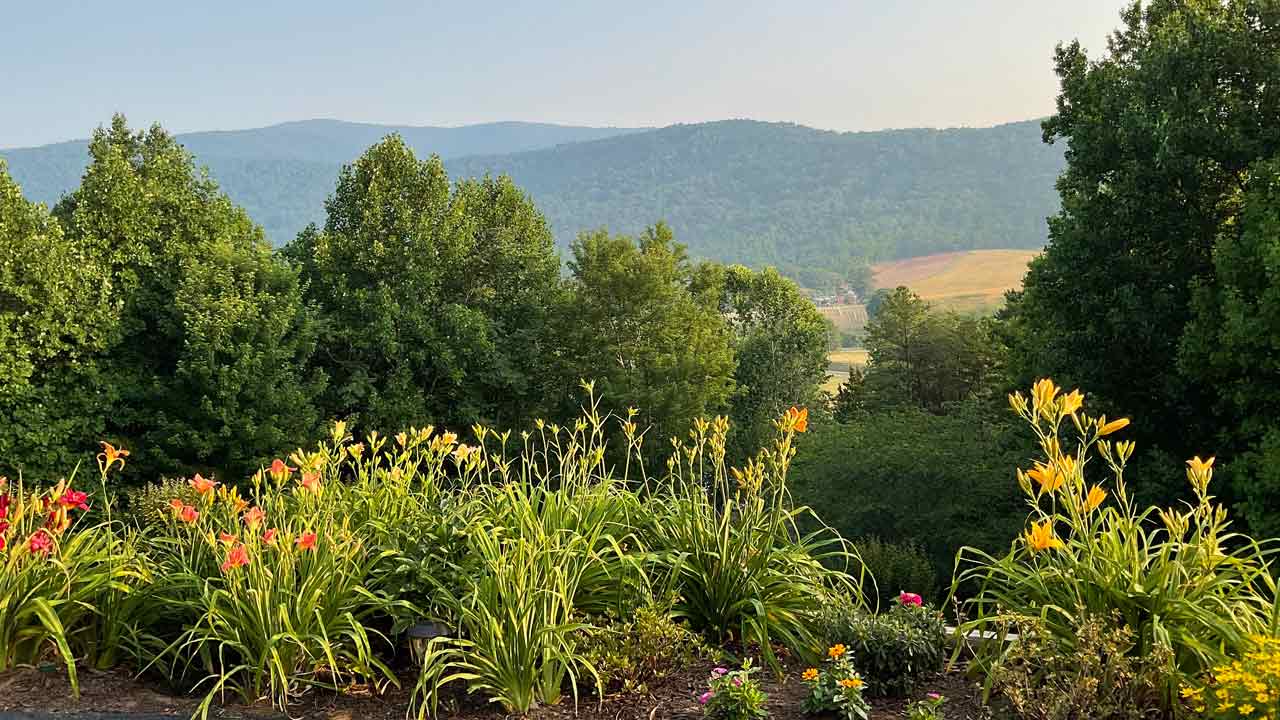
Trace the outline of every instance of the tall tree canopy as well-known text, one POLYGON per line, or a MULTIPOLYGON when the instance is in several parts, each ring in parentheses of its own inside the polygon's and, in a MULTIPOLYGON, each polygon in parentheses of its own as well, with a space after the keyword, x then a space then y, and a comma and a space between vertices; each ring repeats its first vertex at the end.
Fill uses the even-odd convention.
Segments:
POLYGON ((67 470, 103 431, 106 394, 85 392, 85 388, 99 385, 97 354, 112 341, 116 331, 108 277, 88 256, 84 247, 69 240, 43 206, 27 202, 0 161, 0 348, 0 427, 0 475, 23 473, 40 477, 67 470))
POLYGON ((734 389, 730 399, 734 455, 740 457, 757 449, 773 431, 772 422, 791 406, 816 406, 827 374, 830 326, 811 301, 802 294, 796 284, 771 268, 758 272, 740 265, 726 267, 715 263, 703 263, 698 269, 694 287, 696 293, 718 299, 719 307, 731 334, 734 360, 734 389))
POLYGON ((733 386, 734 359, 730 332, 717 306, 719 297, 695 290, 693 266, 667 226, 661 223, 646 230, 638 240, 601 230, 580 235, 573 245, 570 266, 572 273, 562 333, 566 346, 566 368, 568 375, 594 381, 607 410, 622 414, 631 406, 642 411, 641 424, 653 426, 646 445, 664 452, 667 438, 686 432, 695 418, 726 411, 733 386))
POLYGON ((540 213, 506 177, 451 185, 438 156, 420 161, 398 135, 390 135, 341 172, 335 191, 326 204, 328 216, 323 230, 307 228, 284 253, 301 267, 308 299, 322 311, 326 332, 316 363, 333 379, 321 405, 331 415, 355 418, 366 429, 389 431, 432 422, 459 426, 481 421, 513 425, 540 409, 545 398, 549 359, 547 330, 559 284, 559 267, 550 233, 540 213))
POLYGON ((1102 408, 1134 415, 1139 439, 1180 457, 1219 451, 1229 463, 1232 447, 1220 447, 1213 427, 1236 420, 1202 411, 1214 405, 1218 391, 1197 368, 1178 360, 1183 334, 1195 315, 1193 288, 1214 288, 1218 283, 1213 250, 1225 227, 1239 224, 1240 194, 1256 162, 1274 156, 1280 147, 1280 3, 1272 0, 1155 0, 1131 5, 1121 14, 1125 25, 1114 34, 1105 57, 1091 61, 1077 42, 1057 48, 1056 68, 1062 84, 1055 115, 1044 122, 1045 141, 1066 140, 1067 167, 1058 183, 1063 210, 1050 219, 1050 242, 1044 255, 1032 264, 1022 295, 1015 296, 1011 312, 1018 335, 1021 380, 1047 375, 1090 392, 1102 408))

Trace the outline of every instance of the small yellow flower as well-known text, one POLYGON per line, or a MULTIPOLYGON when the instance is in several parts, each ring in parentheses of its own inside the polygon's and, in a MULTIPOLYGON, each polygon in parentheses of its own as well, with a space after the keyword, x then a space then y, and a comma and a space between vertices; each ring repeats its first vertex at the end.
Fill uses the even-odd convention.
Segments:
POLYGON ((1063 543, 1057 538, 1054 533, 1052 520, 1045 520, 1040 523, 1033 523, 1032 527, 1025 534, 1025 540, 1032 551, 1037 552, 1053 548, 1063 548, 1063 543))
POLYGON ((809 668, 804 670, 802 674, 802 679, 805 681, 813 681, 818 678, 819 672, 816 668, 809 668))
POLYGON ((1253 705, 1246 703, 1247 704, 1240 705, 1238 709, 1241 715, 1247 716, 1251 714, 1255 708, 1253 705))
POLYGON ((1054 492, 1062 486, 1064 478, 1057 470, 1054 466, 1036 462, 1036 467, 1026 473, 1039 484, 1041 494, 1054 492))
POLYGON ((1100 485, 1096 484, 1091 487, 1085 499, 1085 505, 1086 511, 1092 512, 1103 503, 1107 497, 1107 493, 1100 485))
POLYGON ((846 646, 838 643, 828 649, 828 657, 835 659, 842 657, 846 651, 846 646))
POLYGON ((1186 462, 1194 474, 1202 474, 1211 469, 1214 464, 1215 458, 1211 457, 1206 460, 1202 460, 1197 456, 1186 462))
POLYGON ((1078 410, 1082 407, 1083 401, 1083 397, 1079 390, 1077 389, 1062 397, 1061 402, 1061 410, 1064 414, 1071 415, 1075 415, 1078 410))
POLYGON ((840 679, 839 685, 845 688, 856 689, 863 686, 863 681, 858 677, 840 679))

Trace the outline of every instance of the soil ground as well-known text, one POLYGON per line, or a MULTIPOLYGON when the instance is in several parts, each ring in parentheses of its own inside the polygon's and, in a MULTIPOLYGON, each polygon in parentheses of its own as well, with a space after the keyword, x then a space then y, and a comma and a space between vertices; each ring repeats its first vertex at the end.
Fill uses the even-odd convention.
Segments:
MULTIPOLYGON (((198 698, 171 695, 154 685, 121 672, 80 671, 80 699, 73 699, 65 674, 31 669, 20 669, 0 674, 0 720, 151 720, 155 718, 189 717, 198 707, 198 698)), ((530 712, 531 720, 692 720, 703 715, 695 697, 705 690, 710 665, 675 674, 651 685, 648 693, 610 696, 601 703, 595 698, 583 696, 575 710, 572 698, 567 696, 559 705, 538 707, 530 712)), ((290 707, 289 716, 298 720, 404 720, 414 679, 408 676, 401 678, 401 689, 391 688, 380 695, 367 691, 344 695, 321 692, 310 693, 290 707)), ((959 673, 940 675, 921 684, 914 696, 918 698, 929 692, 939 692, 949 698, 945 707, 947 720, 985 720, 993 716, 981 703, 981 690, 959 673)), ((769 695, 770 717, 776 720, 801 719, 800 702, 806 691, 794 672, 781 680, 766 672, 761 675, 762 686, 769 695)), ((508 716, 498 707, 457 691, 441 704, 439 716, 442 720, 502 720, 508 716)), ((264 702, 248 706, 233 704, 214 707, 209 716, 229 720, 276 720, 286 717, 264 702)), ((898 720, 904 717, 908 699, 874 700, 870 720, 898 720)))

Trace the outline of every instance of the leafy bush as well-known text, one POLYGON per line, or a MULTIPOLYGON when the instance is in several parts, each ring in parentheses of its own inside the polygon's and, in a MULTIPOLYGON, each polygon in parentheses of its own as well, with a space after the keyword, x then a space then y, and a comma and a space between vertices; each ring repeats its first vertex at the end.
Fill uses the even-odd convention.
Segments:
POLYGON ((708 658, 710 653, 700 636, 674 620, 664 608, 652 604, 637 608, 634 616, 626 621, 609 620, 586 630, 582 643, 582 654, 586 661, 596 669, 606 690, 617 689, 627 693, 643 693, 648 691, 648 684, 691 666, 699 660, 708 658))
POLYGON ((748 660, 743 663, 741 670, 729 671, 724 668, 715 668, 708 680, 708 690, 698 698, 703 705, 704 717, 710 720, 762 720, 768 717, 767 702, 767 695, 752 676, 757 670, 748 660))
MULTIPOLYGON (((1187 475, 1195 501, 1183 509, 1136 508, 1127 492, 1123 468, 1134 449, 1133 443, 1105 439, 1128 424, 1128 419, 1091 418, 1081 412, 1083 397, 1077 390, 1065 395, 1048 379, 1035 384, 1030 399, 1017 392, 1010 398, 1013 408, 1038 435, 1044 456, 1029 473, 1019 472, 1019 483, 1032 509, 1031 527, 1002 558, 969 547, 960 552, 955 583, 970 582, 978 591, 962 608, 970 619, 961 630, 1003 633, 1010 624, 1032 623, 1067 649, 1076 645, 1085 619, 1119 612, 1118 626, 1130 629, 1135 639, 1126 652, 1138 660, 1170 656, 1176 671, 1166 675, 1159 706, 1174 707, 1178 688, 1243 649, 1248 636, 1265 632, 1270 625, 1276 596, 1268 559, 1272 549, 1246 536, 1230 532, 1227 513, 1209 494, 1214 459, 1189 461, 1187 475), (1111 485, 1086 484, 1085 467, 1095 449, 1112 473, 1111 485), (1074 428, 1078 439, 1072 449, 1063 427, 1074 428)), ((997 678, 1004 661, 997 643, 986 643, 977 655, 978 665, 997 678)))
POLYGON ((1122 625, 1119 612, 1106 616, 1082 616, 1073 642, 1068 643, 1035 622, 1018 625, 1019 640, 1013 643, 992 675, 992 683, 1010 703, 1019 716, 1028 720, 1069 720, 1085 717, 1101 720, 1136 720, 1166 716, 1160 711, 1160 697, 1171 670, 1172 657, 1167 649, 1136 657, 1130 655, 1136 639, 1133 631, 1122 625))
POLYGON ((908 706, 907 713, 907 720, 945 720, 945 712, 943 707, 947 701, 946 697, 936 693, 932 692, 927 694, 925 699, 915 701, 908 706))
POLYGON ((895 601, 892 610, 877 614, 844 604, 834 603, 823 618, 823 632, 829 643, 846 645, 853 664, 863 675, 868 684, 867 693, 877 696, 894 696, 907 694, 924 676, 941 671, 947 652, 947 640, 942 615, 933 609, 895 601))
POLYGON ((897 543, 883 541, 874 535, 854 543, 862 566, 867 576, 874 580, 881 606, 888 607, 898 598, 899 593, 909 589, 929 599, 936 587, 936 578, 932 564, 917 542, 913 540, 897 543))
POLYGON ((852 664, 845 644, 836 644, 827 649, 827 657, 820 668, 809 668, 802 673, 802 680, 810 685, 810 692, 802 702, 802 708, 806 714, 838 712, 847 720, 866 720, 870 705, 863 696, 865 683, 852 664))
POLYGON ((143 528, 147 528, 162 525, 173 515, 172 500, 177 499, 188 505, 195 505, 199 494, 185 478, 163 478, 159 481, 125 489, 125 497, 130 514, 136 523, 143 528))

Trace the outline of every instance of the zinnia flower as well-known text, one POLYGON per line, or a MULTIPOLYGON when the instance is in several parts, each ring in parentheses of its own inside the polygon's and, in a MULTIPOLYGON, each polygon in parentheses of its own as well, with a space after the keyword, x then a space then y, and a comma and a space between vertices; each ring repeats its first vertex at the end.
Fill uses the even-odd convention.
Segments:
POLYGON ((265 512, 259 507, 255 506, 245 513, 244 518, 244 522, 248 528, 253 529, 265 518, 265 512))
POLYGON ((828 649, 828 654, 830 658, 837 659, 844 655, 846 651, 846 646, 842 644, 838 643, 828 649))
POLYGON ((317 537, 315 533, 311 532, 304 532, 296 541, 297 547, 302 551, 313 550, 316 544, 317 537))
POLYGON ((898 598, 899 604, 919 607, 923 605, 923 598, 918 594, 902 591, 898 598))
POLYGON ((231 569, 243 566, 249 564, 249 557, 246 549, 244 545, 237 545, 229 549, 226 560, 222 565, 220 570, 224 573, 231 569))
POLYGON ((52 550, 52 537, 45 529, 39 529, 29 539, 29 547, 32 554, 42 553, 46 555, 52 550))
POLYGON ((219 483, 205 478, 201 475, 197 473, 190 481, 191 486, 199 493, 203 495, 214 490, 219 483))
POLYGON ((813 681, 817 679, 819 675, 819 671, 815 668, 809 668, 803 671, 801 678, 805 681, 813 681))
POLYGON ((863 686, 863 682, 860 677, 856 677, 842 679, 839 681, 839 685, 845 688, 856 689, 863 686))

